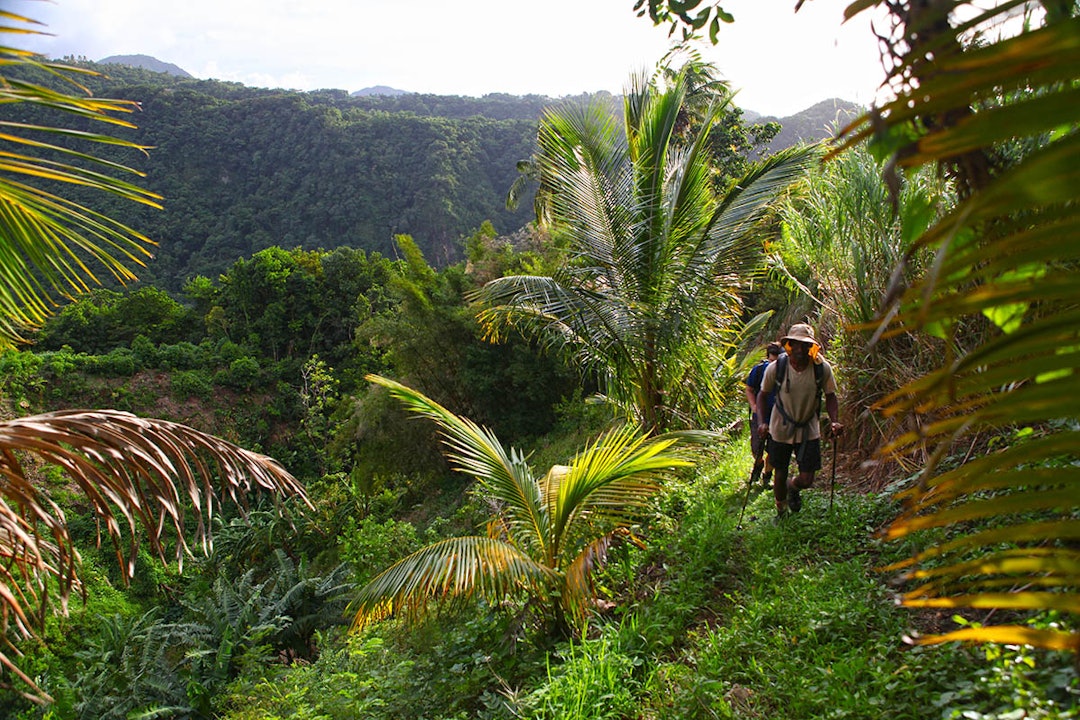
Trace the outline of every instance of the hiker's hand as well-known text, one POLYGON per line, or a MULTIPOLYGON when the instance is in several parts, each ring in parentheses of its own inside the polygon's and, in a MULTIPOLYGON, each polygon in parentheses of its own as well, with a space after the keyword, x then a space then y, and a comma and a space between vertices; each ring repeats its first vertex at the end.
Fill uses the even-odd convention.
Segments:
POLYGON ((765 423, 761 423, 758 427, 757 431, 760 437, 767 437, 769 429, 769 425, 765 423))
POLYGON ((844 427, 841 423, 837 422, 831 422, 830 427, 831 435, 834 437, 840 437, 843 433, 844 427))

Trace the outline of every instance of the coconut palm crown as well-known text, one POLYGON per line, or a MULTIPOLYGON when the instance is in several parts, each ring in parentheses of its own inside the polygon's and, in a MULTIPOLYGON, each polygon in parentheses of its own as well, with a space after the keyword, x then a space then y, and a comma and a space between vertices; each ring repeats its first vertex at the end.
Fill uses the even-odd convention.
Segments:
POLYGON ((622 123, 604 102, 554 107, 543 116, 530 172, 537 177, 545 206, 537 221, 568 238, 570 262, 550 276, 508 276, 491 281, 472 296, 483 308, 479 318, 494 338, 513 325, 544 338, 552 346, 565 349, 585 369, 599 376, 608 400, 624 410, 633 421, 656 432, 679 427, 704 427, 723 399, 725 374, 716 372, 730 354, 742 311, 740 294, 762 266, 763 243, 778 226, 770 220, 770 205, 798 179, 817 156, 815 148, 803 147, 773 155, 752 168, 730 191, 720 197, 707 146, 709 129, 731 95, 720 92, 707 110, 688 113, 696 94, 686 72, 676 73, 663 90, 643 74, 633 78, 625 97, 622 123), (687 129, 687 118, 701 119, 687 129))
POLYGON ((432 600, 452 601, 481 597, 495 604, 516 593, 524 593, 539 601, 558 631, 584 622, 592 596, 591 572, 602 561, 611 542, 637 521, 664 474, 692 465, 688 440, 702 440, 706 435, 686 434, 649 438, 639 429, 627 425, 607 432, 575 456, 569 465, 555 465, 542 476, 536 475, 519 450, 504 447, 490 431, 452 413, 419 392, 389 379, 369 374, 369 380, 386 388, 411 411, 438 423, 449 458, 457 469, 475 478, 482 493, 499 511, 488 523, 486 535, 450 538, 427 546, 389 567, 362 589, 353 604, 355 612, 354 629, 401 611, 414 618, 424 612, 432 600))

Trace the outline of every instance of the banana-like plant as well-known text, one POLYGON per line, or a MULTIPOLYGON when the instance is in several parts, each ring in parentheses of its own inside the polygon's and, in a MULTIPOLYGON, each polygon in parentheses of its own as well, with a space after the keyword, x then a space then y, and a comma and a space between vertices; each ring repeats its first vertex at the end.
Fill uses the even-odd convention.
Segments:
POLYGON ((477 597, 496 603, 521 592, 540 602, 558 632, 583 623, 593 597, 591 573, 602 561, 611 542, 637 522, 664 474, 691 465, 689 440, 704 440, 706 433, 650 437, 630 425, 609 431, 579 453, 567 466, 557 465, 538 477, 519 450, 504 447, 490 431, 445 409, 419 392, 389 379, 369 374, 368 380, 386 388, 411 411, 438 423, 449 458, 457 469, 474 477, 483 493, 497 510, 487 526, 487 535, 451 538, 427 546, 389 567, 361 589, 353 604, 355 610, 354 629, 402 611, 412 618, 422 614, 432 601, 459 601, 477 597))
MULTIPOLYGON (((936 368, 896 390, 880 404, 887 415, 917 414, 920 427, 891 444, 890 452, 926 445, 932 457, 915 487, 904 494, 906 508, 884 535, 896 539, 933 527, 946 538, 896 566, 913 585, 901 596, 906 606, 1057 611, 1080 616, 1080 476, 1076 461, 1080 438, 1080 290, 1075 274, 1080 263, 1080 102, 1080 20, 1076 1, 966 3, 959 0, 893 3, 860 0, 847 7, 847 17, 884 3, 894 15, 893 68, 889 81, 897 99, 868 114, 846 132, 848 146, 869 138, 892 143, 899 167, 939 164, 956 182, 962 201, 918 238, 911 253, 933 251, 933 264, 911 287, 894 284, 877 335, 885 337, 921 329, 945 338, 949 349, 936 368), (974 432, 1011 438, 1005 448, 943 471, 941 461, 974 432)), ((1005 642, 1080 651, 1080 633, 1066 624, 1042 629, 1018 624, 971 627, 919 639, 922 644, 958 640, 1005 642)))
MULTIPOLYGON (((209 545, 208 527, 219 502, 227 499, 244 506, 249 492, 259 490, 306 499, 301 484, 273 460, 187 426, 111 410, 73 410, 0 421, 0 589, 0 683, 5 675, 15 675, 30 691, 15 689, 33 701, 49 699, 19 667, 15 642, 34 634, 57 602, 63 610, 72 591, 79 589, 79 555, 71 537, 64 513, 37 478, 40 463, 58 466, 85 495, 104 532, 113 542, 126 577, 133 573, 138 539, 144 533, 153 549, 162 557, 167 536, 176 540, 176 558, 183 561, 193 529, 196 542, 209 545)), ((136 171, 46 139, 60 137, 70 141, 143 148, 107 135, 69 128, 28 125, 11 119, 10 113, 0 120, 0 349, 16 347, 26 330, 39 326, 61 299, 82 292, 98 280, 87 263, 98 263, 119 280, 135 279, 127 265, 148 256, 148 238, 86 207, 63 198, 54 188, 75 184, 154 206, 158 196, 111 175, 136 171)), ((0 48, 0 102, 10 108, 25 102, 94 122, 131 126, 112 113, 132 111, 133 102, 92 98, 76 80, 81 71, 2 44, 0 48), (40 77, 69 85, 67 94, 39 81, 40 77)), ((0 36, 36 32, 33 20, 0 9, 0 36)))

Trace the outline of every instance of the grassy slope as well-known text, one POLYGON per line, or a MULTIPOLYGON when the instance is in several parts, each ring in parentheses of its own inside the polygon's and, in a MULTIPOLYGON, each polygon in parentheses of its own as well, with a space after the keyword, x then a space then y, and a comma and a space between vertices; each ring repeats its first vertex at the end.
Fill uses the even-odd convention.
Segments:
POLYGON ((920 621, 935 620, 896 606, 883 576, 874 569, 902 553, 903 547, 881 547, 870 536, 891 513, 887 501, 840 492, 829 510, 827 480, 807 494, 803 512, 775 526, 770 495, 753 494, 741 530, 736 525, 750 462, 743 442, 729 446, 712 470, 668 487, 643 535, 646 547, 626 544, 614 549, 597 586, 605 610, 584 640, 547 650, 528 642, 506 645, 508 621, 497 613, 469 612, 455 620, 446 616, 404 635, 389 628, 331 649, 312 667, 290 669, 262 684, 250 677, 236 684, 224 716, 232 720, 281 717, 370 718, 712 718, 950 718, 1053 718, 1080 717, 1057 704, 1078 692, 1076 672, 1063 656, 1006 651, 989 660, 985 649, 956 647, 912 648, 902 640, 920 621))

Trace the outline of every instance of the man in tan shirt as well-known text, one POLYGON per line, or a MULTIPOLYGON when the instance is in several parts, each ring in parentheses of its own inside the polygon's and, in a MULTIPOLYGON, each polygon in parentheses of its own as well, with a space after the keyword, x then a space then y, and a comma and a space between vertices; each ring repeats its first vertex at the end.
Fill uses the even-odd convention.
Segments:
POLYGON ((778 517, 782 517, 787 511, 798 512, 802 505, 800 491, 813 485, 815 473, 821 468, 820 423, 820 394, 824 395, 833 438, 838 437, 844 429, 838 421, 838 402, 836 396, 836 385, 831 366, 822 356, 811 325, 794 324, 781 342, 787 352, 767 367, 762 379, 758 407, 763 407, 764 396, 775 390, 774 405, 770 416, 761 418, 758 433, 769 437, 768 454, 775 473, 773 488, 778 517), (799 474, 793 478, 788 478, 792 454, 796 459, 799 474))

